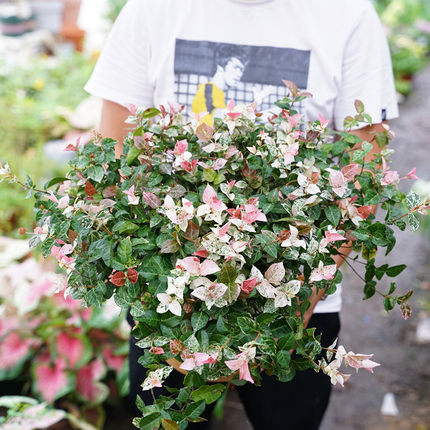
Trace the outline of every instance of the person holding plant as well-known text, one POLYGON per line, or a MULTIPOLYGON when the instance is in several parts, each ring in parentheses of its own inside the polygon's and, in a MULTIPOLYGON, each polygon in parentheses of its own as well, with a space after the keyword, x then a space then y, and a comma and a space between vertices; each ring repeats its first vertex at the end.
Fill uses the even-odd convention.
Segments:
MULTIPOLYGON (((369 0, 334 0, 327 2, 315 0, 158 0, 129 0, 113 28, 86 90, 104 100, 100 133, 117 140, 117 155, 121 154, 123 139, 130 129, 125 121, 130 114, 128 105, 147 107, 169 104, 175 110, 174 100, 185 106, 185 114, 200 120, 208 112, 197 115, 191 102, 212 78, 215 54, 220 45, 233 45, 247 51, 249 58, 240 80, 231 94, 227 89, 226 97, 235 98, 236 102, 249 102, 250 88, 273 89, 273 101, 286 94, 282 79, 295 82, 299 88, 312 93, 313 97, 302 101, 296 110, 308 120, 320 119, 321 126, 342 130, 344 118, 354 113, 354 100, 361 99, 373 120, 374 125, 352 131, 355 135, 374 144, 374 134, 383 130, 383 121, 397 117, 398 112, 389 51, 379 20, 369 0)), ((318 429, 328 404, 331 386, 327 376, 309 369, 298 373, 292 382, 282 383, 264 374, 262 387, 249 384, 239 387, 239 393, 254 429, 318 429)), ((323 289, 310 298, 311 304, 305 316, 305 324, 322 333, 322 344, 328 346, 337 336, 340 327, 341 289, 339 285, 337 291, 325 298, 323 289)), ((136 362, 141 352, 131 340, 130 360, 132 401, 142 393, 140 385, 145 377, 145 369, 136 362)), ((338 267, 344 261, 339 254, 334 259, 338 267)), ((346 246, 339 249, 342 254, 348 254, 350 247, 346 246)), ((150 396, 143 401, 152 402, 150 396)), ((204 427, 205 423, 192 425, 204 427)))

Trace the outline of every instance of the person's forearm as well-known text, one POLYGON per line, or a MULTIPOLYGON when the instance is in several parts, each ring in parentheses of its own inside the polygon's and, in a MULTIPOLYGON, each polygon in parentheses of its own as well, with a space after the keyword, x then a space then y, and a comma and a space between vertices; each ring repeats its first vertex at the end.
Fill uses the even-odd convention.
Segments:
POLYGON ((103 100, 103 104, 101 120, 99 128, 99 131, 104 138, 110 138, 115 139, 118 143, 115 149, 116 155, 118 157, 123 153, 123 142, 124 138, 133 127, 125 123, 125 121, 130 114, 126 108, 116 103, 107 100, 103 100))

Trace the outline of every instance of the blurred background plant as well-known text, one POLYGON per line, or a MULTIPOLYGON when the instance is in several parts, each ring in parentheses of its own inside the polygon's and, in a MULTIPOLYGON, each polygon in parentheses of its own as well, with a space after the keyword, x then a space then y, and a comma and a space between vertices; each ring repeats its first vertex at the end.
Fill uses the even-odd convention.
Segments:
POLYGON ((33 257, 20 262, 8 262, 10 246, 28 253, 27 247, 13 240, 3 240, 0 258, 5 267, 0 270, 0 372, 0 392, 12 394, 26 394, 52 405, 56 402, 69 411, 79 411, 80 418, 91 419, 96 428, 103 428, 105 414, 101 405, 108 400, 111 405, 118 404, 128 393, 128 340, 130 328, 113 302, 97 309, 83 308, 80 301, 74 300, 64 294, 66 284, 64 275, 54 273, 46 263, 40 264, 33 257))
POLYGON ((127 0, 107 0, 108 6, 107 12, 106 15, 107 19, 112 23, 115 21, 121 10, 125 4, 126 4, 127 0))
POLYGON ((27 67, 3 65, 0 69, 0 110, 2 114, 2 120, 0 124, 0 138, 3 149, 21 154, 26 150, 53 139, 61 138, 72 128, 59 107, 75 109, 87 95, 82 88, 90 75, 94 62, 86 55, 77 52, 57 57, 42 55, 33 57, 27 67))
POLYGON ((379 14, 387 34, 391 51, 397 91, 404 95, 409 94, 412 89, 412 77, 428 63, 430 58, 430 2, 427 0, 375 0, 375 6, 379 14))
MULTIPOLYGON (((61 176, 65 164, 46 157, 45 144, 54 139, 61 139, 73 128, 68 117, 69 111, 74 111, 87 96, 83 87, 94 65, 94 60, 87 55, 76 52, 58 57, 42 55, 35 56, 27 66, 0 64, 0 111, 3 117, 0 122, 1 162, 6 160, 19 169, 22 175, 28 174, 35 178, 39 183, 54 173, 61 176)), ((12 188, 2 183, 0 187, 0 235, 16 235, 17 229, 21 226, 31 227, 32 213, 32 202, 23 198, 22 190, 17 187, 12 188)))

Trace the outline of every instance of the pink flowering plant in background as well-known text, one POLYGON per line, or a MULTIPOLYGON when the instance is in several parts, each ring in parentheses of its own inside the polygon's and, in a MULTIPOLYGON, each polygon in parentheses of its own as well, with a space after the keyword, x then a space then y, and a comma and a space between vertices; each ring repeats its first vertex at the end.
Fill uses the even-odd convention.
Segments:
MULTIPOLYGON (((24 382, 24 394, 32 395, 51 406, 57 399, 63 399, 63 405, 73 405, 70 409, 76 411, 78 407, 99 406, 107 399, 113 400, 126 395, 128 391, 128 366, 127 361, 129 329, 127 324, 119 314, 117 305, 109 301, 100 308, 87 308, 82 306, 81 300, 76 300, 65 294, 66 278, 45 268, 32 257, 21 263, 14 263, 0 270, 0 382, 18 378, 24 382)), ((56 251, 52 254, 66 265, 60 252, 56 251)))
MULTIPOLYGON (((415 170, 404 175, 390 170, 389 131, 373 135, 366 142, 347 132, 329 132, 325 118, 306 124, 294 109, 294 103, 306 97, 290 84, 291 97, 276 102, 279 112, 263 123, 254 105, 240 106, 230 102, 224 118, 216 120, 213 128, 193 117, 189 122, 178 105, 144 110, 131 106, 129 120, 136 128, 125 140, 124 154, 117 160, 114 153, 115 141, 101 138, 75 148, 76 154, 66 178, 54 178, 41 190, 35 190, 37 227, 29 240, 32 246, 39 245, 44 256, 53 255, 67 273, 67 294, 94 309, 112 297, 121 309, 130 309, 136 323, 132 333, 145 353, 139 362, 149 370, 142 390, 157 390, 174 369, 187 371, 182 389, 155 401, 156 407, 137 401, 143 417, 134 419, 138 428, 183 428, 200 417, 205 405, 219 400, 228 384, 260 383, 262 371, 272 374, 282 381, 290 381, 298 371, 310 368, 326 373, 334 383, 343 384, 349 376, 338 369, 342 366, 371 370, 377 365, 368 354, 347 353, 344 347, 321 345, 319 336, 303 325, 312 292, 322 290, 331 295, 343 277, 331 256, 342 253, 341 247, 351 247, 359 256, 344 258, 350 266, 356 258, 362 259, 364 299, 379 294, 387 312, 397 305, 406 319, 411 311, 407 301, 411 294, 397 295, 394 281, 388 291, 379 290, 377 283, 384 277, 395 278, 406 266, 375 265, 375 256, 380 247, 388 254, 395 245, 393 228, 419 227, 415 213, 427 206, 413 191, 406 196, 396 188, 400 180, 414 179, 415 170), (384 221, 376 221, 371 206, 380 205, 384 221), (380 153, 370 156, 373 146, 379 146, 380 153)), ((345 129, 372 123, 361 102, 356 101, 357 115, 345 119, 345 129)), ((4 176, 16 180, 7 166, 4 176)), ((32 190, 33 183, 22 184, 32 190)))

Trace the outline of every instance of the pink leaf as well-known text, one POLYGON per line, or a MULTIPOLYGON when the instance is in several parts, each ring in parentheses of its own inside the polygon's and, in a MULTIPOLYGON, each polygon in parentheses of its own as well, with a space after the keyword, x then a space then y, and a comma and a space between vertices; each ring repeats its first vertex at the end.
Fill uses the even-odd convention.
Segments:
POLYGON ((387 171, 381 181, 381 185, 385 186, 389 185, 393 183, 397 183, 399 180, 399 176, 397 171, 387 171))
POLYGON ((125 106, 132 115, 136 115, 137 111, 137 107, 133 104, 126 104, 125 106))
POLYGON ((320 123, 322 127, 326 127, 328 125, 329 121, 330 120, 325 119, 321 114, 318 114, 318 115, 320 122, 320 123))
POLYGON ((194 369, 196 367, 196 363, 194 359, 195 358, 188 358, 183 361, 183 362, 179 367, 184 370, 190 371, 194 369))
POLYGON ((215 170, 218 170, 224 167, 227 162, 227 160, 222 158, 220 158, 216 160, 213 166, 214 171, 215 170))
POLYGON ((161 206, 161 200, 154 194, 150 192, 143 192, 142 195, 145 202, 153 209, 155 209, 161 206))
POLYGON ((188 142, 185 140, 180 140, 182 141, 178 141, 175 145, 174 152, 176 155, 180 155, 184 153, 187 150, 188 146, 188 142))
POLYGON ((196 134, 200 141, 203 142, 208 142, 213 136, 214 132, 212 128, 208 125, 205 123, 203 123, 198 126, 196 130, 196 134))
POLYGON ((240 112, 230 112, 226 114, 233 120, 236 120, 238 118, 242 115, 240 112))
POLYGON ((367 219, 372 212, 372 206, 360 206, 362 207, 358 207, 357 210, 362 219, 367 219))
POLYGON ((230 227, 231 226, 231 222, 229 220, 223 227, 219 229, 219 234, 217 235, 221 238, 227 234, 228 230, 230 227))
POLYGON ((283 263, 274 263, 269 267, 265 273, 265 276, 266 280, 272 284, 277 285, 282 281, 285 276, 285 269, 283 263))
POLYGON ((344 176, 341 171, 333 170, 330 171, 329 180, 331 186, 332 186, 333 190, 339 197, 343 197, 346 191, 347 182, 345 180, 344 176))
POLYGON ((61 390, 66 387, 68 380, 61 361, 57 360, 53 368, 46 364, 42 364, 36 367, 35 371, 37 388, 44 400, 50 403, 54 401, 61 390))
POLYGON ((256 277, 243 281, 243 282, 241 286, 241 289, 244 293, 249 294, 250 294, 255 287, 258 281, 256 277))
POLYGON ((31 339, 21 339, 17 333, 13 332, 0 341, 0 369, 8 369, 12 368, 22 359, 27 356, 32 346, 35 345, 35 341, 31 339))
POLYGON ((208 251, 204 249, 200 250, 199 250, 193 253, 193 255, 198 256, 203 258, 207 258, 208 254, 208 251))
POLYGON ((409 179, 416 180, 420 179, 416 176, 416 167, 415 167, 409 172, 408 172, 404 178, 405 179, 409 179))
POLYGON ((78 370, 76 378, 76 387, 78 392, 84 397, 90 401, 94 400, 98 397, 100 393, 100 388, 94 383, 97 381, 103 376, 104 371, 104 367, 102 362, 98 358, 91 363, 85 366, 78 370))
POLYGON ((82 341, 78 338, 69 336, 65 333, 60 333, 57 337, 57 348, 58 354, 66 358, 70 367, 75 368, 76 364, 82 359, 84 352, 84 345, 82 341))
POLYGON ((209 205, 212 203, 214 199, 217 199, 217 194, 213 187, 212 187, 209 185, 207 185, 204 191, 203 196, 203 202, 209 205))
POLYGON ((353 180, 356 175, 358 174, 360 167, 358 164, 354 163, 343 167, 341 170, 342 173, 345 179, 345 180, 349 182, 353 180))
POLYGON ((221 270, 219 267, 214 261, 206 259, 201 265, 200 268, 200 275, 202 276, 206 276, 217 272, 221 270))
POLYGON ((331 265, 325 266, 324 267, 322 262, 320 262, 319 267, 315 269, 311 272, 311 275, 309 281, 312 282, 316 282, 324 280, 329 280, 333 279, 335 274, 337 270, 337 266, 335 265, 331 265))
POLYGON ((295 128, 299 123, 301 119, 304 116, 301 114, 295 114, 293 115, 288 117, 288 122, 291 128, 295 128))
POLYGON ((200 270, 200 260, 196 257, 187 257, 181 260, 177 260, 176 265, 176 267, 190 273, 191 274, 199 274, 200 270))
POLYGON ((240 153, 240 151, 234 146, 230 146, 227 151, 225 155, 225 158, 228 159, 234 156, 235 155, 240 153))
POLYGON ((347 239, 343 236, 337 233, 334 233, 327 231, 324 233, 328 243, 330 243, 336 241, 342 241, 347 239))

